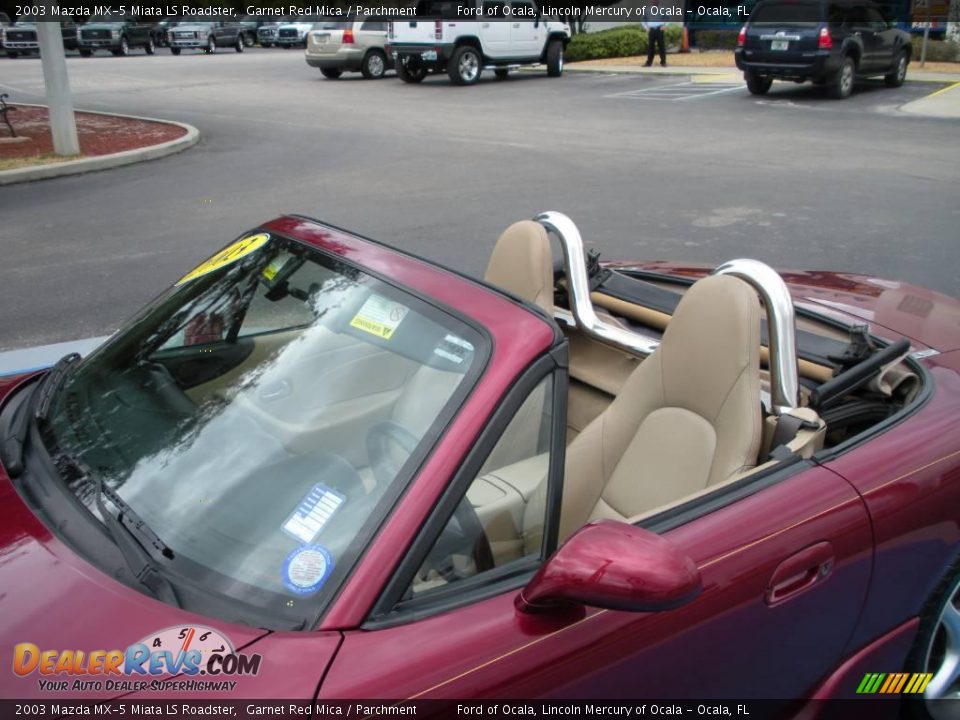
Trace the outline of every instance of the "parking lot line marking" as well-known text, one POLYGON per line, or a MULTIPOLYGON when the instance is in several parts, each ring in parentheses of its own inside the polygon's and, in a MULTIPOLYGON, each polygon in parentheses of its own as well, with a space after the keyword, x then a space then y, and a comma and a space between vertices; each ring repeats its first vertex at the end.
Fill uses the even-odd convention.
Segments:
POLYGON ((933 97, 954 89, 960 86, 960 82, 956 82, 930 94, 924 97, 933 97))
POLYGON ((643 88, 626 91, 605 96, 609 98, 620 97, 632 97, 642 93, 646 93, 656 91, 660 91, 672 88, 690 88, 690 82, 684 82, 667 85, 660 85, 648 88, 643 88))
POLYGON ((693 100, 718 94, 725 93, 742 89, 743 86, 738 85, 724 88, 704 93, 692 94, 686 97, 678 98, 680 100, 693 100))
POLYGON ((744 87, 740 82, 733 83, 694 84, 690 82, 685 82, 679 84, 663 85, 632 90, 604 96, 606 98, 617 98, 670 101, 679 100, 690 100, 734 91, 744 87))

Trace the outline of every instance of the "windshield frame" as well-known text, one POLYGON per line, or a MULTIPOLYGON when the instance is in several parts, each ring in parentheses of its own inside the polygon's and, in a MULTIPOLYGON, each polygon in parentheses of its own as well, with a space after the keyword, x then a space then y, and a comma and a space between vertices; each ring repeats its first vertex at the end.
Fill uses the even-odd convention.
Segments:
MULTIPOLYGON (((264 232, 281 241, 302 247, 310 253, 369 276, 411 299, 416 307, 453 318, 474 333, 475 347, 474 360, 403 466, 354 535, 350 545, 355 551, 345 558, 339 558, 322 592, 303 601, 303 609, 294 615, 281 616, 255 599, 277 596, 273 591, 260 589, 179 554, 172 562, 156 557, 160 572, 175 585, 185 610, 214 616, 219 619, 239 621, 255 626, 281 630, 313 629, 339 595, 381 528, 397 506, 398 502, 414 484, 424 463, 429 459, 450 425, 473 394, 488 368, 494 351, 491 333, 478 321, 431 296, 391 278, 333 250, 267 227, 262 227, 241 236, 264 232), (251 602, 204 587, 203 574, 210 578, 213 574, 258 591, 243 596, 256 598, 251 602)), ((53 482, 47 483, 61 490, 70 505, 89 521, 81 534, 89 540, 90 526, 94 526, 104 541, 110 538, 106 526, 93 510, 82 502, 70 486, 63 460, 64 451, 47 427, 34 427, 36 442, 30 446, 42 448, 43 460, 53 482)), ((141 309, 106 342, 77 364, 78 373, 88 363, 126 341, 129 330, 137 326, 182 288, 175 283, 141 309)), ((102 541, 96 550, 53 521, 46 523, 57 536, 77 551, 84 560, 110 574, 116 567, 115 552, 109 559, 104 557, 102 541)), ((128 582, 136 590, 144 593, 144 587, 128 582)), ((34 499, 38 504, 43 496, 39 494, 34 499)))

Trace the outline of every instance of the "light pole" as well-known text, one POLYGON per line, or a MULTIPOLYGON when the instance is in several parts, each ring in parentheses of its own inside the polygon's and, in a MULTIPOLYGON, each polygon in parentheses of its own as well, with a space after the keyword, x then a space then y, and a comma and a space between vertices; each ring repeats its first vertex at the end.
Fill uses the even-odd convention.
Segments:
MULTIPOLYGON (((65 58, 60 23, 55 21, 43 21, 37 23, 38 36, 53 145, 56 154, 69 156, 80 154, 80 150, 65 58)), ((54 2, 45 4, 49 10, 57 6, 54 2)))

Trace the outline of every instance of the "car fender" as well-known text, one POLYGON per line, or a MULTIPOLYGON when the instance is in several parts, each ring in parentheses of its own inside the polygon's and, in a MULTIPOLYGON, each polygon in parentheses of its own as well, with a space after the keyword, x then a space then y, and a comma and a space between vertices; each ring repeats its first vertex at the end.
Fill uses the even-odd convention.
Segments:
POLYGON ((854 36, 845 38, 841 47, 841 56, 849 55, 854 58, 855 62, 859 68, 861 59, 863 55, 863 46, 862 39, 854 36))

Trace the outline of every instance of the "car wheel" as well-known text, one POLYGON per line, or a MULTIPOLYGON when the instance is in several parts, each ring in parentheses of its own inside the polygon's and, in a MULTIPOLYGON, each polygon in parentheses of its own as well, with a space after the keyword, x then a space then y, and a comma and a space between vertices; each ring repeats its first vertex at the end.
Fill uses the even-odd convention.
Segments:
POLYGON ((207 46, 205 52, 209 54, 215 54, 217 45, 216 40, 214 36, 210 36, 208 39, 207 46))
POLYGON ((335 79, 339 78, 342 74, 342 70, 338 68, 321 68, 320 70, 323 76, 328 79, 335 79))
POLYGON ((407 83, 415 84, 423 81, 427 75, 428 71, 426 67, 418 64, 410 65, 410 58, 406 58, 400 57, 396 64, 396 71, 401 80, 407 83))
POLYGON ((91 50, 85 49, 80 49, 79 52, 80 56, 83 57, 87 58, 92 56, 93 52, 91 50))
POLYGON ((503 80, 508 78, 509 74, 508 69, 504 68, 495 68, 495 75, 498 79, 503 80))
POLYGON ((386 71, 386 57, 381 51, 373 50, 366 55, 361 66, 361 72, 364 78, 369 79, 381 79, 384 75, 386 71))
POLYGON ((154 38, 150 38, 145 48, 146 54, 151 55, 155 54, 155 43, 153 39, 154 38))
POLYGON ((180 55, 181 51, 181 48, 177 47, 171 47, 170 49, 172 54, 175 55, 180 55))
POLYGON ((552 40, 548 46, 546 55, 547 65, 547 73, 549 77, 558 77, 562 75, 564 60, 564 50, 562 41, 558 40, 552 40))
POLYGON ((464 45, 455 50, 448 66, 448 75, 452 83, 456 85, 467 85, 474 84, 479 78, 482 71, 483 64, 480 52, 477 48, 469 45, 464 45))
POLYGON ((902 86, 906 76, 908 61, 908 57, 906 51, 900 51, 897 56, 891 73, 887 74, 884 78, 885 84, 889 87, 898 87, 902 86))
POLYGON ((770 78, 749 73, 745 77, 746 82, 749 92, 754 95, 765 95, 769 90, 772 84, 772 79, 770 78))
POLYGON ((241 53, 245 50, 245 45, 244 40, 242 35, 238 35, 235 44, 234 48, 237 53, 241 53))
POLYGON ((829 88, 830 97, 837 99, 846 99, 852 92, 854 84, 856 71, 856 65, 852 57, 846 55, 829 88))
POLYGON ((934 592, 923 613, 916 640, 907 661, 906 669, 911 672, 932 674, 921 695, 906 694, 902 696, 904 713, 907 717, 939 720, 947 718, 955 718, 956 703, 960 700, 960 562, 955 562, 950 571, 934 592))
POLYGON ((14 51, 7 51, 7 57, 11 59, 15 59, 18 57, 18 53, 14 51))

